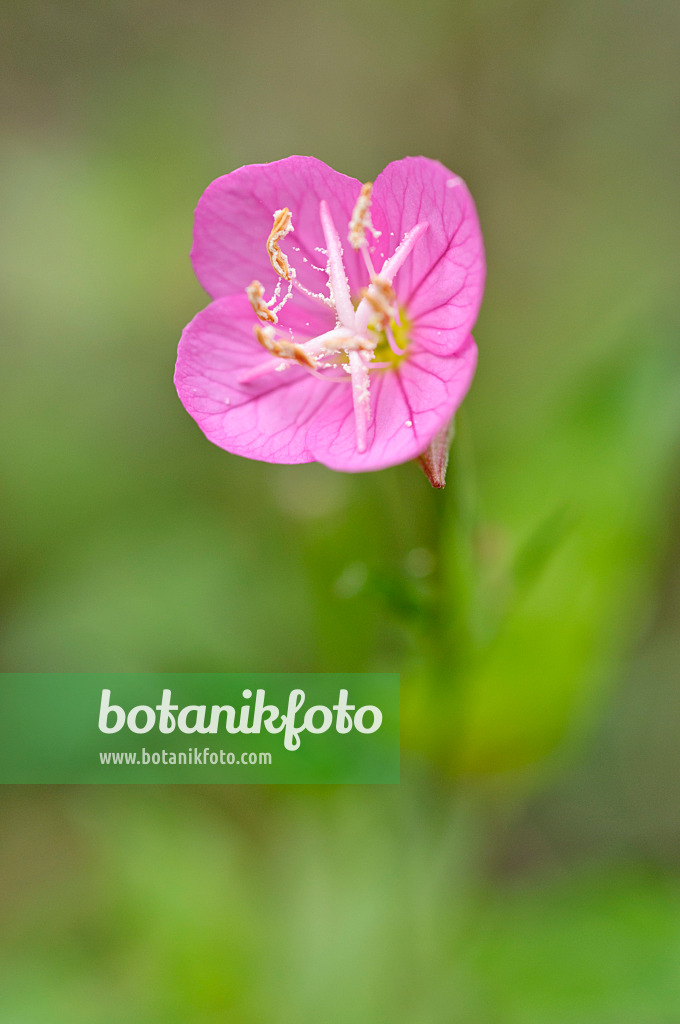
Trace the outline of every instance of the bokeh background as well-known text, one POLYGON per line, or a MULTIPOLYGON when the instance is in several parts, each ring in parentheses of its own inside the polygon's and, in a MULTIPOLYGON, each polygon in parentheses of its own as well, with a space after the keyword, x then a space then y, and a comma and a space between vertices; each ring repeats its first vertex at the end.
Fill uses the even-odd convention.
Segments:
POLYGON ((403 677, 404 778, 400 787, 218 787, 4 788, 0 840, 0 1020, 9 1024, 212 1024, 219 1022, 470 1024, 674 1024, 680 1019, 680 682, 678 258, 680 254, 678 5, 670 0, 466 0, 218 3, 214 0, 5 0, 0 13, 2 386, 3 569, 1 663, 3 671, 399 670, 403 677), (406 153, 437 157, 467 180, 477 201, 488 249, 488 292, 477 327, 480 370, 458 421, 448 489, 432 492, 416 464, 362 477, 243 461, 210 446, 181 408, 171 382, 181 327, 207 302, 188 263, 194 205, 208 181, 238 165, 310 153, 364 181, 406 153))

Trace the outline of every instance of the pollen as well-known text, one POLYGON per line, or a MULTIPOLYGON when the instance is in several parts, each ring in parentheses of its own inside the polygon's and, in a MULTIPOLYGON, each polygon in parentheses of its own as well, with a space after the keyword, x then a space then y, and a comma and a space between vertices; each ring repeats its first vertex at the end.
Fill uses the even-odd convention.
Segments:
POLYGON ((337 343, 328 343, 329 350, 343 351, 347 353, 354 351, 359 352, 374 352, 377 342, 373 339, 355 336, 355 337, 350 336, 342 339, 340 347, 337 343))
POLYGON ((278 319, 276 313, 268 307, 264 299, 264 288, 259 281, 255 280, 246 288, 247 296, 256 315, 261 321, 271 323, 277 323, 278 319))
POLYGON ((259 325, 254 325, 253 330, 258 341, 264 348, 273 353, 274 340, 275 336, 273 328, 269 327, 262 327, 259 325))
POLYGON ((366 231, 369 230, 376 239, 381 233, 374 228, 371 221, 370 209, 373 183, 368 182, 363 185, 358 199, 355 205, 349 225, 349 232, 348 239, 354 250, 359 250, 366 242, 366 231))
POLYGON ((258 324, 253 327, 258 342, 271 354, 284 360, 293 360, 302 365, 312 368, 316 368, 316 362, 305 350, 302 345, 282 339, 276 339, 274 329, 268 326, 263 327, 258 324))
POLYGON ((274 223, 266 244, 268 254, 273 268, 278 275, 288 281, 291 277, 291 269, 287 257, 282 251, 279 244, 280 240, 293 231, 292 216, 289 208, 285 207, 274 212, 274 223))
POLYGON ((375 277, 372 282, 370 287, 361 290, 361 297, 365 298, 375 313, 377 313, 383 323, 390 320, 395 314, 395 308, 396 296, 393 288, 390 283, 383 278, 379 277, 375 277))

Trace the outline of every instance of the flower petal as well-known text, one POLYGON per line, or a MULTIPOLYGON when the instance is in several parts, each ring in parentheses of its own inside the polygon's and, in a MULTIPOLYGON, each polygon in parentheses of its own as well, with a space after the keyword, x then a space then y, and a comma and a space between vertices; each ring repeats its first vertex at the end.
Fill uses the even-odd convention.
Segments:
POLYGON ((373 191, 373 222, 382 233, 373 256, 376 261, 392 255, 404 234, 420 222, 426 221, 430 225, 395 278, 395 288, 400 304, 406 307, 410 320, 435 328, 427 340, 433 351, 445 351, 445 345, 453 345, 453 351, 464 342, 476 319, 482 297, 485 275, 485 262, 482 236, 473 200, 464 182, 440 163, 423 157, 408 157, 387 166, 376 179, 373 191), (436 330, 441 330, 441 342, 437 340, 436 330))
POLYGON ((435 355, 414 342, 413 351, 398 369, 371 373, 371 414, 367 437, 367 449, 363 454, 357 451, 355 426, 351 398, 344 388, 332 392, 309 426, 307 437, 309 449, 315 459, 333 469, 351 472, 379 470, 418 457, 427 447, 434 436, 452 417, 468 390, 476 367, 477 350, 472 335, 468 336, 455 353, 435 355))
MULTIPOLYGON (((325 384, 294 363, 282 371, 271 372, 247 384, 239 383, 239 378, 259 364, 267 361, 267 353, 257 342, 253 333, 254 316, 246 296, 231 296, 218 299, 197 315, 184 330, 179 345, 175 376, 175 384, 182 403, 210 441, 234 454, 275 463, 300 463, 313 461, 314 456, 308 449, 306 438, 309 422, 323 404, 331 384, 325 384)), ((289 318, 302 340, 309 333, 302 322, 294 323, 295 312, 291 311, 289 318)), ((297 311, 298 320, 308 315, 303 311, 297 311)))
MULTIPOLYGON (((196 210, 193 246, 191 256, 196 274, 206 291, 214 298, 240 292, 255 278, 263 283, 267 297, 271 295, 278 279, 270 265, 266 245, 276 210, 288 207, 292 213, 293 232, 283 240, 282 247, 302 284, 309 290, 328 296, 326 275, 311 267, 325 267, 326 257, 314 248, 326 248, 320 218, 320 201, 326 200, 343 245, 345 265, 352 291, 357 292, 367 279, 362 260, 346 241, 349 221, 361 188, 361 183, 334 170, 321 161, 311 157, 293 156, 273 163, 247 165, 217 179, 203 193, 196 210)), ((298 303, 306 301, 300 296, 295 296, 298 303)))

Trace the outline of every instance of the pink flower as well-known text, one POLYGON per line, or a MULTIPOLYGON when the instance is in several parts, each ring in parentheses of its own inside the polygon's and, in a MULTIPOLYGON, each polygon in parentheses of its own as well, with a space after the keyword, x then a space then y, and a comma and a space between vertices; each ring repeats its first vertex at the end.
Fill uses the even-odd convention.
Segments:
POLYGON ((476 365, 476 346, 470 333, 481 302, 485 272, 483 245, 474 203, 463 181, 437 162, 417 156, 391 163, 370 186, 341 174, 314 158, 295 156, 274 163, 245 166, 214 181, 203 194, 196 211, 192 258, 197 277, 214 300, 185 327, 179 346, 175 382, 182 403, 211 442, 235 454, 276 463, 320 462, 339 471, 366 471, 387 467, 421 456, 439 434, 442 438, 470 385, 476 365))

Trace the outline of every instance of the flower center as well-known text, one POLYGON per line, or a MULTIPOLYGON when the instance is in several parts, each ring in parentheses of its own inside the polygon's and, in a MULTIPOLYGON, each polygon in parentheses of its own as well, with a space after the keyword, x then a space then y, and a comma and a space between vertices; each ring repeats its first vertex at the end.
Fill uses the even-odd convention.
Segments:
POLYGON ((411 342, 410 333, 412 325, 403 307, 399 307, 398 314, 399 320, 392 318, 386 326, 381 329, 371 328, 377 336, 377 342, 374 351, 375 362, 373 366, 377 369, 381 363, 386 369, 397 369, 407 356, 407 352, 411 342), (387 327, 391 332, 388 338, 387 327))
POLYGON ((373 226, 370 215, 372 183, 362 185, 349 225, 348 241, 362 256, 367 271, 368 285, 362 289, 356 308, 351 298, 340 239, 325 199, 320 202, 319 214, 325 242, 326 267, 319 270, 326 275, 327 294, 313 292, 303 286, 279 243, 293 230, 291 211, 286 207, 274 212, 274 223, 266 244, 267 252, 278 279, 273 296, 267 301, 260 281, 254 281, 245 289, 258 322, 254 327, 255 337, 272 357, 240 378, 240 383, 247 384, 268 373, 298 365, 325 383, 351 383, 357 450, 362 453, 367 448, 367 432, 370 415, 370 372, 378 370, 397 369, 406 356, 410 341, 411 324, 404 309, 398 307, 392 281, 429 225, 422 221, 405 234, 393 255, 384 261, 379 273, 375 271, 368 235, 376 239, 381 234, 373 226), (290 331, 278 330, 278 314, 292 296, 294 289, 332 309, 337 320, 334 329, 314 338, 297 342, 290 331), (284 280, 287 285, 285 294, 281 294, 284 280))

